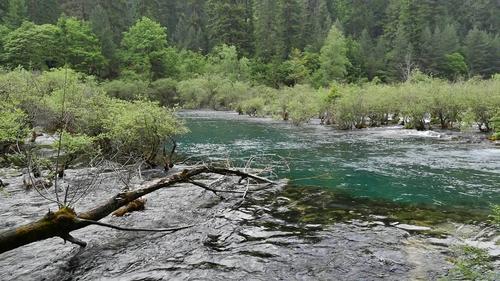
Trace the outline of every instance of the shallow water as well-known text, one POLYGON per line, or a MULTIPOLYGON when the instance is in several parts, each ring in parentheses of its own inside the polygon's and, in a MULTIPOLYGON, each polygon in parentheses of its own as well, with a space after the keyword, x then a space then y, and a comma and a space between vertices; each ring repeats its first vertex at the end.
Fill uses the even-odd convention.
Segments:
POLYGON ((317 125, 294 126, 288 123, 266 119, 248 117, 226 112, 205 112, 196 111, 180 113, 192 132, 181 138, 179 151, 186 156, 199 155, 213 159, 222 159, 229 158, 242 163, 252 155, 275 154, 287 158, 290 170, 282 168, 278 174, 291 180, 291 184, 298 187, 313 186, 340 192, 355 199, 366 199, 405 204, 414 204, 446 208, 472 210, 484 213, 490 208, 490 204, 500 204, 500 149, 485 141, 471 143, 453 133, 441 132, 406 130, 399 127, 389 127, 350 131, 341 131, 328 127, 317 125))

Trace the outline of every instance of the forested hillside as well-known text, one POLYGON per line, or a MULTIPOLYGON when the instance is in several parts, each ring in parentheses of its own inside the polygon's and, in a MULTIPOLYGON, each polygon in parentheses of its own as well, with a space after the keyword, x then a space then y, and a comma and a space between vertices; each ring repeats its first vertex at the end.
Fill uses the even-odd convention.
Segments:
POLYGON ((355 82, 376 79, 389 82, 406 80, 410 72, 417 68, 427 74, 452 80, 462 77, 482 76, 486 78, 500 71, 500 2, 493 0, 282 0, 145 0, 3 0, 0 4, 0 58, 3 66, 45 69, 64 65, 63 54, 67 54, 67 61, 74 69, 105 78, 115 78, 130 71, 141 74, 148 68, 147 77, 154 80, 167 77, 179 80, 191 72, 201 73, 206 63, 200 53, 204 55, 219 51, 222 44, 235 47, 239 58, 243 58, 253 81, 275 87, 310 82, 315 86, 327 85, 332 81, 355 82), (147 17, 161 26, 149 21, 134 30, 129 28, 143 17, 147 17), (155 36, 154 46, 142 46, 141 40, 146 37, 155 36), (151 31, 154 24, 157 31, 151 31))

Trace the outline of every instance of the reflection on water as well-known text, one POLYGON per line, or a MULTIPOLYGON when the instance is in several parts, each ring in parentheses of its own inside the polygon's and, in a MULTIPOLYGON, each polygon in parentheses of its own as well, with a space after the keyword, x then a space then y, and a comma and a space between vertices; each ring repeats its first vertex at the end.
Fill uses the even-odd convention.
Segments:
POLYGON ((499 188, 500 184, 500 150, 489 143, 469 143, 459 140, 452 134, 444 132, 420 132, 393 127, 378 128, 356 131, 340 131, 327 127, 315 125, 296 127, 287 123, 265 119, 249 118, 231 113, 203 112, 182 112, 191 132, 180 140, 180 152, 187 156, 203 155, 215 159, 229 158, 244 162, 250 155, 275 154, 289 158, 290 170, 279 171, 280 176, 289 178, 295 187, 313 186, 339 191, 359 199, 364 198, 409 204, 422 204, 446 207, 486 210, 493 203, 500 204, 499 188))

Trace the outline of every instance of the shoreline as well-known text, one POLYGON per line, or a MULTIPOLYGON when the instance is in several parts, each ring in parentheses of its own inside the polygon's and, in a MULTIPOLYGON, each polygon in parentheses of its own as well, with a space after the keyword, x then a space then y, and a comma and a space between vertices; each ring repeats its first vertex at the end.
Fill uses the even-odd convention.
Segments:
POLYGON ((359 129, 355 128, 348 130, 337 129, 334 125, 327 125, 321 124, 319 118, 311 118, 308 122, 298 125, 293 124, 291 121, 287 121, 274 118, 271 116, 251 116, 244 114, 239 114, 238 112, 231 110, 194 109, 180 109, 177 113, 180 118, 193 118, 208 119, 212 118, 217 119, 223 119, 230 117, 236 120, 243 120, 267 123, 286 124, 291 126, 309 128, 320 127, 338 132, 350 132, 354 133, 359 132, 373 132, 390 130, 408 133, 409 136, 420 137, 427 137, 437 139, 457 141, 467 143, 478 143, 491 144, 494 146, 500 146, 500 141, 492 141, 487 138, 490 133, 480 132, 479 130, 469 131, 461 131, 455 128, 451 129, 431 128, 427 130, 407 129, 402 125, 388 125, 372 127, 367 127, 359 129))

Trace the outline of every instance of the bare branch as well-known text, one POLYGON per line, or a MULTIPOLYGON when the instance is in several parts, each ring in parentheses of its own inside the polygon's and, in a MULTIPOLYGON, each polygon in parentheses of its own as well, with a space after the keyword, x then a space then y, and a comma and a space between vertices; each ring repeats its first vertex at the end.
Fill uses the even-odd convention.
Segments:
POLYGON ((135 228, 123 227, 110 224, 97 221, 90 220, 79 218, 77 218, 77 221, 80 222, 88 223, 89 224, 101 226, 118 230, 123 231, 147 232, 174 232, 189 228, 196 226, 198 226, 207 223, 194 224, 183 226, 167 228, 154 229, 146 228, 135 228))

